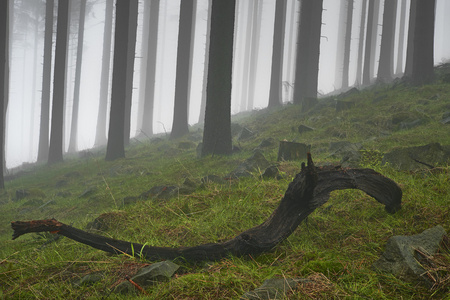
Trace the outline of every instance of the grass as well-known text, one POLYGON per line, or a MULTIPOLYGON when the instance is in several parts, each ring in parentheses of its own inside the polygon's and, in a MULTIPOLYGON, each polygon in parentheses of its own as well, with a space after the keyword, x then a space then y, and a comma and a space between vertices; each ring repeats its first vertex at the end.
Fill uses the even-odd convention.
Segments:
MULTIPOLYGON (((183 268, 170 280, 145 289, 151 299, 236 299, 246 292, 260 286, 267 278, 309 278, 315 280, 287 293, 288 299, 328 298, 425 299, 449 299, 449 255, 442 253, 433 258, 435 262, 427 271, 438 280, 432 289, 416 284, 404 282, 388 274, 376 274, 370 267, 384 249, 387 239, 393 235, 412 235, 439 224, 449 231, 450 209, 450 170, 448 165, 442 167, 439 172, 402 172, 381 164, 382 154, 396 147, 423 145, 432 142, 450 145, 449 126, 440 124, 443 112, 450 110, 450 85, 438 83, 417 88, 406 87, 402 85, 375 87, 344 99, 356 103, 352 110, 337 112, 330 106, 304 114, 297 106, 290 105, 274 110, 263 110, 236 116, 233 120, 255 132, 254 137, 241 141, 234 139, 234 144, 239 145, 242 151, 227 157, 196 158, 195 148, 179 147, 181 143, 198 137, 196 125, 190 130, 194 133, 182 140, 170 141, 165 138, 159 140, 134 142, 126 151, 127 158, 111 162, 104 161, 104 149, 94 149, 88 158, 68 157, 63 164, 32 166, 23 174, 8 182, 0 197, 1 218, 0 225, 0 297, 8 299, 129 299, 131 295, 118 295, 110 292, 116 285, 125 280, 126 275, 133 276, 139 268, 153 262, 123 255, 113 256, 65 238, 54 241, 51 234, 29 234, 11 242, 10 221, 53 218, 82 229, 100 215, 108 227, 103 233, 111 237, 157 246, 190 246, 228 239, 266 219, 277 206, 289 183, 300 168, 300 162, 283 162, 278 165, 284 179, 261 180, 257 171, 253 177, 221 183, 208 183, 197 188, 194 193, 187 195, 179 194, 168 200, 141 199, 132 205, 123 206, 124 197, 137 196, 156 185, 181 184, 187 179, 199 183, 202 177, 213 174, 223 176, 236 168, 264 139, 289 140, 311 144, 313 159, 318 163, 338 163, 338 159, 329 155, 329 142, 346 141, 361 143, 365 149, 361 166, 372 168, 396 181, 403 189, 403 209, 389 216, 376 201, 362 192, 350 190, 334 192, 328 203, 318 209, 286 240, 269 253, 247 258, 231 257, 213 263, 207 262, 194 265, 177 261, 183 268), (407 118, 425 119, 423 126, 401 131, 391 120, 402 115, 407 118), (76 283, 87 274, 100 274, 102 279, 93 285, 80 286, 76 283), (313 127, 314 131, 300 135, 296 129, 301 124, 313 127), (30 195, 20 200, 16 195, 17 190, 27 190, 30 195)), ((264 156, 273 163, 277 157, 277 143, 263 149, 264 156)), ((145 297, 136 293, 136 299, 145 297)), ((330 98, 323 103, 334 101, 330 98)))

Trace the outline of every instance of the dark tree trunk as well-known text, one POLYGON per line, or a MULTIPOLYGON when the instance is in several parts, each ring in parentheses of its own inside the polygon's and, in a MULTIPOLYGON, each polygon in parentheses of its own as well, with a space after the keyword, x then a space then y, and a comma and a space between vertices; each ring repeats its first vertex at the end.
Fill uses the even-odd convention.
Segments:
POLYGON ((196 0, 182 0, 180 6, 180 13, 178 37, 177 58, 175 88, 174 113, 172 129, 170 137, 173 138, 178 138, 188 133, 188 114, 190 91, 191 63, 192 61, 192 48, 190 43, 194 43, 193 34, 196 0))
POLYGON ((212 4, 209 60, 206 109, 203 139, 202 156, 210 154, 231 154, 232 149, 231 136, 231 90, 232 74, 233 52, 233 41, 236 0, 213 0, 212 4))
POLYGON ((350 52, 352 28, 353 8, 353 0, 347 0, 347 4, 346 25, 345 33, 344 54, 343 61, 342 86, 343 88, 347 88, 349 85, 349 74, 350 56, 350 52))
POLYGON ((107 108, 109 87, 111 58, 112 29, 113 9, 114 0, 106 0, 105 15, 105 21, 103 37, 103 48, 102 61, 101 80, 100 85, 99 106, 97 123, 96 132, 95 145, 100 146, 105 145, 107 141, 106 137, 107 113, 107 108))
POLYGON ((146 72, 145 97, 144 109, 142 121, 141 129, 145 134, 149 135, 153 134, 154 94, 155 89, 156 67, 157 54, 158 34, 159 18, 160 4, 160 0, 152 0, 150 6, 149 34, 148 41, 147 66, 146 72))
POLYGON ((282 79, 284 47, 285 28, 286 20, 286 0, 277 0, 276 3, 273 40, 272 64, 271 73, 271 79, 270 86, 268 107, 274 107, 281 106, 282 102, 282 79))
POLYGON ((208 13, 207 26, 206 35, 205 52, 205 56, 203 74, 203 78, 202 97, 201 101, 199 118, 198 123, 204 123, 207 94, 206 90, 207 90, 208 69, 209 61, 209 47, 210 43, 211 13, 211 8, 212 0, 208 0, 208 13))
POLYGON ((130 44, 129 38, 131 9, 133 8, 137 9, 137 0, 117 0, 116 5, 116 18, 115 35, 114 52, 112 86, 110 120, 106 156, 106 160, 113 160, 125 157, 124 141, 125 123, 125 115, 127 91, 128 79, 128 64, 131 63, 128 59, 129 48, 130 44))
POLYGON ((416 12, 417 0, 411 0, 410 7, 410 12, 408 28, 408 29, 407 52, 405 70, 405 76, 410 77, 411 77, 412 73, 412 69, 414 53, 414 36, 416 17, 416 12))
POLYGON ((320 50, 320 43, 322 19, 322 10, 323 0, 303 0, 301 4, 300 21, 299 25, 298 40, 297 56, 294 89, 294 104, 302 104, 302 110, 305 111, 311 108, 311 105, 317 97, 318 77, 318 70, 320 50))
POLYGON ((358 56, 357 67, 356 76, 356 80, 355 84, 356 86, 360 86, 362 82, 363 57, 364 41, 365 25, 367 12, 366 14, 367 6, 367 0, 363 0, 362 7, 361 16, 359 37, 358 56))
POLYGON ((51 82, 52 48, 53 26, 53 18, 54 0, 47 0, 46 3, 45 29, 44 42, 44 48, 43 71, 41 104, 40 127, 38 153, 37 162, 48 161, 49 143, 49 132, 50 110, 50 92, 51 82))
POLYGON ((404 46, 405 25, 406 13, 406 0, 401 0, 400 12, 399 31, 397 58, 397 64, 395 73, 397 76, 402 74, 403 72, 403 68, 404 46))
POLYGON ((128 38, 127 61, 127 65, 126 74, 127 72, 125 107, 124 130, 124 144, 128 146, 130 138, 131 122, 131 112, 133 89, 134 68, 135 56, 136 40, 137 30, 138 8, 138 1, 130 1, 130 9, 128 38))
POLYGON ((394 62, 394 43, 396 22, 397 8, 397 0, 391 0, 385 2, 384 8, 382 33, 380 53, 380 57, 377 76, 377 80, 383 82, 387 83, 393 80, 394 62))
POLYGON ((139 255, 150 260, 173 259, 180 258, 191 262, 219 260, 228 256, 255 256, 272 249, 291 235, 303 220, 317 208, 327 202, 332 191, 346 189, 360 189, 385 206, 385 210, 389 213, 394 213, 401 208, 402 191, 395 182, 370 169, 342 169, 334 167, 316 168, 308 154, 308 166, 302 165, 302 170, 289 185, 279 205, 271 215, 261 224, 245 231, 225 242, 204 244, 199 246, 175 248, 161 247, 156 247, 118 240, 86 232, 64 224, 54 219, 23 222, 12 222, 13 240, 26 233, 52 231, 100 250, 118 254, 139 255))
POLYGON ((367 15, 367 22, 365 46, 364 62, 363 73, 363 79, 362 81, 363 85, 370 85, 372 76, 371 63, 371 59, 374 53, 372 53, 373 45, 372 47, 373 41, 373 33, 376 20, 374 20, 375 0, 369 0, 369 3, 367 15))
POLYGON ((80 0, 80 13, 78 27, 77 55, 76 60, 75 80, 74 85, 73 105, 72 110, 72 115, 70 137, 68 152, 72 153, 77 151, 78 124, 80 85, 82 64, 83 54, 84 30, 85 21, 86 5, 86 0, 80 0))
POLYGON ((0 148, 0 189, 5 189, 4 182, 5 159, 4 161, 5 153, 5 145, 4 141, 5 133, 5 109, 8 102, 8 89, 9 79, 8 81, 9 73, 9 20, 8 16, 9 12, 9 0, 0 1, 0 139, 1 143, 0 148))
POLYGON ((68 43, 69 10, 69 0, 60 0, 58 3, 57 30, 56 39, 55 60, 54 73, 53 98, 50 141, 48 163, 50 164, 64 161, 63 160, 63 139, 64 117, 65 92, 66 78, 67 43, 68 43))
POLYGON ((415 19, 413 50, 413 58, 411 80, 414 85, 421 85, 431 83, 434 79, 434 35, 435 13, 435 0, 417 0, 417 3, 415 19))

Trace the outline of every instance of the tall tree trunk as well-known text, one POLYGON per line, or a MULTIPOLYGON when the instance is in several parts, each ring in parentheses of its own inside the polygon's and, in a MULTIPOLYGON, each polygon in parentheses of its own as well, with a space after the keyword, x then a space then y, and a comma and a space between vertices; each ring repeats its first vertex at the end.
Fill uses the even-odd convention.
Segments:
POLYGON ((377 80, 383 82, 387 83, 393 80, 394 63, 394 43, 396 22, 397 8, 397 0, 390 0, 385 2, 384 8, 383 19, 382 35, 380 53, 380 57, 378 69, 377 80))
POLYGON ((414 31, 415 33, 416 12, 417 0, 411 0, 410 7, 410 12, 408 30, 407 51, 405 70, 405 76, 410 77, 412 76, 413 63, 414 57, 414 40, 415 36, 414 31))
POLYGON ((178 37, 177 58, 175 89, 174 114, 171 134, 170 138, 178 138, 188 133, 188 115, 190 83, 191 72, 192 52, 191 42, 193 44, 193 28, 196 4, 196 0, 182 0, 180 6, 180 13, 178 37))
POLYGON ((285 30, 286 18, 286 0, 277 0, 276 3, 273 40, 272 64, 271 73, 271 78, 269 96, 269 100, 268 107, 274 107, 281 106, 282 102, 282 79, 283 67, 284 45, 285 30))
POLYGON ((295 74, 295 66, 296 62, 295 57, 296 57, 295 53, 296 47, 296 38, 295 29, 299 26, 295 26, 295 22, 297 19, 298 14, 296 10, 296 4, 297 0, 292 0, 291 11, 290 15, 289 42, 287 57, 287 71, 286 73, 288 81, 283 83, 286 90, 286 97, 288 101, 293 100, 293 93, 292 84, 294 80, 295 74), (292 53, 294 50, 294 56, 292 53))
POLYGON ((69 21, 69 0, 59 0, 58 5, 57 28, 56 41, 54 74, 53 97, 50 141, 48 163, 50 164, 64 161, 63 160, 63 139, 64 117, 65 92, 66 78, 66 68, 68 35, 69 21))
POLYGON ((9 20, 8 16, 9 12, 9 0, 0 1, 0 110, 0 139, 1 143, 0 150, 0 189, 4 190, 4 171, 6 167, 4 158, 5 156, 5 145, 4 141, 5 131, 5 111, 6 103, 8 103, 8 92, 9 90, 7 86, 9 82, 8 78, 9 76, 9 24, 9 20))
POLYGON ((110 119, 106 156, 105 159, 109 161, 125 157, 124 141, 125 131, 125 115, 128 79, 128 66, 131 62, 128 58, 130 43, 129 39, 131 23, 130 18, 133 13, 131 10, 138 8, 137 4, 138 0, 117 0, 116 5, 116 19, 115 34, 112 85, 110 119))
POLYGON ((37 162, 48 161, 49 141, 49 131, 50 109, 50 98, 52 55, 53 20, 54 0, 47 0, 46 3, 45 29, 44 42, 43 74, 42 85, 41 108, 40 121, 40 125, 39 144, 37 162))
POLYGON ((154 99, 155 90, 156 68, 157 54, 158 36, 159 18, 160 4, 160 0, 152 0, 150 7, 149 33, 148 42, 147 65, 146 71, 145 96, 144 110, 143 114, 141 130, 146 134, 149 135, 153 134, 154 99))
POLYGON ((404 47, 404 41, 405 29, 406 21, 405 23, 406 15, 406 0, 401 0, 400 12, 399 31, 397 58, 397 64, 395 73, 397 76, 403 73, 403 67, 404 47))
POLYGON ((248 5, 247 18, 245 38, 246 40, 245 44, 244 57, 242 76, 243 76, 242 83, 240 109, 240 111, 245 111, 248 103, 249 87, 250 66, 251 50, 252 32, 253 18, 256 18, 255 14, 253 10, 253 2, 257 0, 248 0, 248 5))
POLYGON ((210 39, 211 17, 211 12, 212 0, 208 0, 208 13, 207 26, 206 35, 205 52, 205 56, 203 73, 203 77, 202 96, 200 108, 200 113, 198 123, 204 123, 205 113, 206 102, 207 96, 207 91, 206 93, 207 87, 208 70, 209 60, 209 51, 210 39))
POLYGON ((367 9, 367 0, 363 0, 362 4, 361 17, 360 25, 358 53, 358 57, 356 75, 356 80, 355 84, 356 86, 360 86, 362 82, 363 57, 364 41, 365 25, 366 21, 367 9))
POLYGON ((113 8, 114 0, 106 0, 105 15, 105 21, 103 37, 102 69, 101 70, 100 92, 99 99, 99 106, 95 142, 95 146, 99 146, 106 145, 107 139, 106 140, 107 110, 108 96, 110 76, 111 54, 112 34, 112 30, 113 8))
POLYGON ((319 62, 322 15, 322 10, 323 0, 303 0, 301 6, 301 10, 299 27, 296 72, 294 87, 294 104, 302 104, 302 111, 308 110, 317 97, 318 75, 318 66, 319 62))
POLYGON ((133 88, 134 68, 135 56, 136 40, 137 30, 138 8, 138 1, 131 1, 129 21, 130 22, 128 34, 128 43, 129 43, 127 51, 127 68, 126 70, 127 74, 125 106, 124 133, 124 144, 128 146, 131 132, 131 112, 132 102, 133 88))
POLYGON ((372 47, 373 39, 373 27, 375 26, 374 22, 378 22, 374 20, 375 0, 369 0, 369 3, 367 17, 367 26, 365 44, 364 64, 363 71, 363 85, 367 85, 370 84, 372 76, 371 63, 371 58, 374 54, 372 53, 373 45, 372 47))
POLYGON ((421 85, 431 83, 434 79, 434 35, 435 13, 435 8, 436 0, 417 0, 416 15, 414 33, 414 42, 413 44, 414 50, 411 79, 414 85, 421 85))
POLYGON ((349 85, 349 72, 351 45, 352 26, 353 12, 353 0, 347 0, 346 26, 345 33, 344 53, 343 62, 342 86, 342 88, 347 88, 349 85))
POLYGON ((143 9, 142 36, 141 34, 141 51, 140 68, 139 88, 138 105, 137 126, 137 130, 141 130, 140 126, 142 125, 143 115, 144 112, 145 94, 146 78, 148 69, 146 69, 147 65, 149 31, 150 11, 150 5, 151 1, 143 1, 144 8, 143 9))
POLYGON ((338 90, 342 88, 343 73, 344 65, 344 52, 346 37, 346 23, 347 19, 346 16, 347 12, 346 8, 348 0, 337 0, 340 2, 338 22, 337 42, 336 53, 336 64, 335 71, 334 90, 338 90))
POLYGON ((231 90, 232 74, 233 52, 233 40, 236 0, 213 0, 212 5, 210 42, 207 97, 202 152, 202 156, 210 154, 231 154, 232 150, 231 135, 231 90))
POLYGON ((73 100, 72 115, 70 137, 68 152, 73 153, 77 151, 78 125, 79 104, 80 86, 81 75, 83 54, 84 32, 85 19, 86 7, 86 0, 80 0, 80 11, 78 27, 77 53, 76 62, 75 76, 74 89, 73 100))

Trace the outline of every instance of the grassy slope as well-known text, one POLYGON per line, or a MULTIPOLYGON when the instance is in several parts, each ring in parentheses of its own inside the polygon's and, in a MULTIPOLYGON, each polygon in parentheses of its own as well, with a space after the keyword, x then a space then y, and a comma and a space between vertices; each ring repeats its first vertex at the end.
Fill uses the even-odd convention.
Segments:
MULTIPOLYGON (((50 235, 26 235, 12 242, 9 222, 17 220, 52 218, 82 228, 101 214, 111 220, 107 236, 154 245, 187 246, 227 239, 246 229, 262 222, 276 207, 288 184, 299 169, 299 162, 285 162, 279 166, 286 179, 261 181, 258 176, 223 185, 210 184, 190 195, 181 195, 168 201, 148 200, 129 206, 122 206, 123 197, 136 196, 158 184, 180 184, 187 178, 196 181, 209 174, 225 175, 243 161, 262 140, 269 137, 311 143, 314 161, 320 163, 337 161, 327 151, 330 142, 343 140, 362 143, 367 152, 364 167, 370 167, 397 181, 404 191, 403 209, 394 215, 386 214, 382 206, 368 196, 358 191, 335 192, 329 202, 310 216, 307 224, 301 224, 291 237, 271 252, 254 258, 228 258, 219 262, 197 265, 183 265, 183 272, 170 281, 147 289, 152 298, 199 299, 234 299, 271 277, 311 277, 317 282, 288 294, 291 299, 312 297, 391 298, 442 298, 449 289, 448 282, 431 291, 399 280, 387 274, 377 274, 369 268, 381 253, 388 238, 398 234, 415 234, 439 224, 450 231, 450 182, 448 165, 440 174, 399 172, 380 164, 380 155, 394 147, 420 145, 433 142, 450 145, 450 127, 439 123, 443 112, 450 110, 450 85, 437 84, 416 88, 402 86, 373 88, 344 100, 356 100, 354 109, 337 113, 330 105, 309 114, 301 114, 299 108, 291 105, 272 111, 261 110, 251 115, 236 116, 235 120, 255 132, 255 137, 241 142, 234 141, 244 150, 230 157, 195 158, 195 149, 178 149, 178 141, 139 142, 127 148, 127 158, 113 162, 104 162, 102 150, 87 159, 67 158, 65 164, 35 167, 7 184, 0 198, 1 216, 0 225, 0 296, 15 298, 100 298, 106 296, 113 287, 148 262, 123 256, 112 256, 65 238, 42 247, 50 235), (426 124, 409 130, 397 131, 390 121, 393 115, 404 113, 427 120, 426 124), (92 272, 102 272, 104 279, 92 286, 78 288, 71 283, 92 272), (301 124, 313 127, 315 131, 299 135, 295 129, 301 124), (27 189, 32 195, 16 201, 16 190, 27 189), (87 190, 92 191, 85 196, 79 197, 87 190)), ((264 154, 269 161, 276 162, 277 145, 264 149, 264 154)), ((113 293, 107 299, 121 298, 113 293)))

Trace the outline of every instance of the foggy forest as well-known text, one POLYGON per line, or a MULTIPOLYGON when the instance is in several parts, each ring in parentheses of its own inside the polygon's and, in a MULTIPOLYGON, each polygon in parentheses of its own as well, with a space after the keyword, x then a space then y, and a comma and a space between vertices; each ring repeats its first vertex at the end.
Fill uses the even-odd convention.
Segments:
POLYGON ((0 209, 5 216, 0 226, 0 297, 48 299, 122 299, 129 292, 153 299, 312 299, 349 298, 390 299, 444 299, 450 291, 449 217, 450 107, 450 0, 0 0, 0 136, 0 209), (164 272, 148 279, 140 279, 142 269, 161 267, 147 262, 162 260, 164 272), (399 273, 402 267, 388 265, 399 256, 405 256, 407 273, 399 273), (392 255, 387 248, 396 242, 400 243, 392 255))

